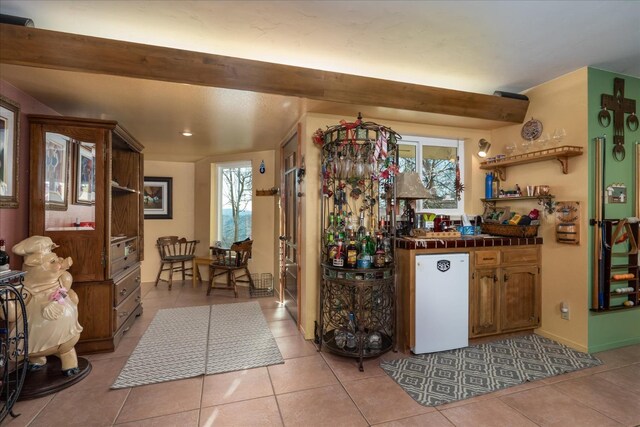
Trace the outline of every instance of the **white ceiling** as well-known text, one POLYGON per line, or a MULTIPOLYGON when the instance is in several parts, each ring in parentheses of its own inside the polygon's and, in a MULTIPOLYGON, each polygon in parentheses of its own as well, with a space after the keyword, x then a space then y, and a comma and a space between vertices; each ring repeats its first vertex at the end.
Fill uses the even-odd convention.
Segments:
MULTIPOLYGON (((0 13, 31 18, 39 28, 170 47, 480 93, 492 94, 494 90, 520 92, 579 68, 589 66, 640 77, 640 2, 632 1, 391 1, 57 1, 1 0, 0 13)), ((350 116, 363 109, 363 116, 485 128, 495 125, 466 119, 463 124, 430 114, 357 106, 348 106, 289 97, 106 76, 1 65, 0 77, 64 114, 117 119, 145 145, 147 159, 192 161, 212 154, 274 148, 304 111, 329 112, 350 116), (193 130, 194 136, 186 139, 178 134, 183 129, 193 130)))

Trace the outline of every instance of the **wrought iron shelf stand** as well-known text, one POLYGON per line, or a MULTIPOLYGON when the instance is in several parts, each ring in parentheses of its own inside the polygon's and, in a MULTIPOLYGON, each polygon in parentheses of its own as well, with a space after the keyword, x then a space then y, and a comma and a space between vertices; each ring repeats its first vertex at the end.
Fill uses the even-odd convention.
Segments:
POLYGON ((17 271, 0 275, 0 379, 1 383, 0 402, 1 406, 0 413, 0 423, 10 414, 14 419, 17 415, 13 413, 12 409, 19 396, 23 386, 27 370, 28 358, 28 328, 26 311, 23 294, 24 290, 22 283, 25 272, 17 271))

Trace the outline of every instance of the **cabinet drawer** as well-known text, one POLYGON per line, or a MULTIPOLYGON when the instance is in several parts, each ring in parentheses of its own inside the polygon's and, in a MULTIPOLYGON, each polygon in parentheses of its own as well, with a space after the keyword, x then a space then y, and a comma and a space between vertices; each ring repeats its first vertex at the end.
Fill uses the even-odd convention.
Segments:
POLYGON ((114 259, 111 265, 111 277, 113 278, 120 275, 125 271, 130 268, 137 263, 138 259, 138 253, 134 253, 119 259, 114 259))
POLYGON ((507 249, 503 249, 502 254, 503 260, 503 264, 510 264, 533 263, 537 263, 539 259, 538 254, 538 247, 531 247, 529 248, 507 249))
POLYGON ((120 304, 113 310, 114 316, 114 331, 119 329, 121 326, 127 319, 135 310, 139 304, 141 299, 140 287, 138 286, 134 291, 130 293, 128 297, 120 304))
POLYGON ((111 244, 111 254, 110 252, 111 259, 116 259, 124 257, 135 252, 136 248, 136 238, 131 238, 119 241, 115 243, 111 244))
POLYGON ((495 266, 499 265, 500 261, 500 254, 499 250, 484 250, 480 251, 476 251, 475 256, 475 266, 495 266))
POLYGON ((140 279, 141 279, 139 266, 133 269, 133 270, 120 280, 117 281, 114 285, 114 306, 117 306, 135 290, 140 284, 140 279))

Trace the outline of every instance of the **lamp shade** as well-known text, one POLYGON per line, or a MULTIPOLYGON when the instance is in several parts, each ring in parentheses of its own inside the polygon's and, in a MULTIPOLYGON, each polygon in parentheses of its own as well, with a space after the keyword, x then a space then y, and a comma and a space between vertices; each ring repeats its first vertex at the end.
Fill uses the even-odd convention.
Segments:
POLYGON ((484 139, 480 139, 478 145, 478 156, 482 158, 486 157, 488 152, 491 145, 490 142, 484 139))
POLYGON ((432 197, 430 192, 424 186, 421 181, 418 173, 414 172, 405 172, 397 175, 396 188, 396 199, 428 199, 432 197))

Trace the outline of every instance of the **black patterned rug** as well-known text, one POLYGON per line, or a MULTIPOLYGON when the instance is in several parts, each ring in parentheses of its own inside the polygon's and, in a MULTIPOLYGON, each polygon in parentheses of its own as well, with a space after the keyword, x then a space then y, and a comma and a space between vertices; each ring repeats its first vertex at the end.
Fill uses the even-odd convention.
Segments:
POLYGON ((159 310, 111 388, 116 389, 219 373, 284 363, 283 357, 271 332, 258 302, 252 302, 166 309, 159 310))
POLYGON ((586 353, 579 352, 547 338, 532 334, 524 336, 442 352, 418 355, 402 359, 380 362, 381 368, 403 388, 414 400, 424 406, 435 406, 480 395, 535 380, 603 364, 600 360, 586 353))

